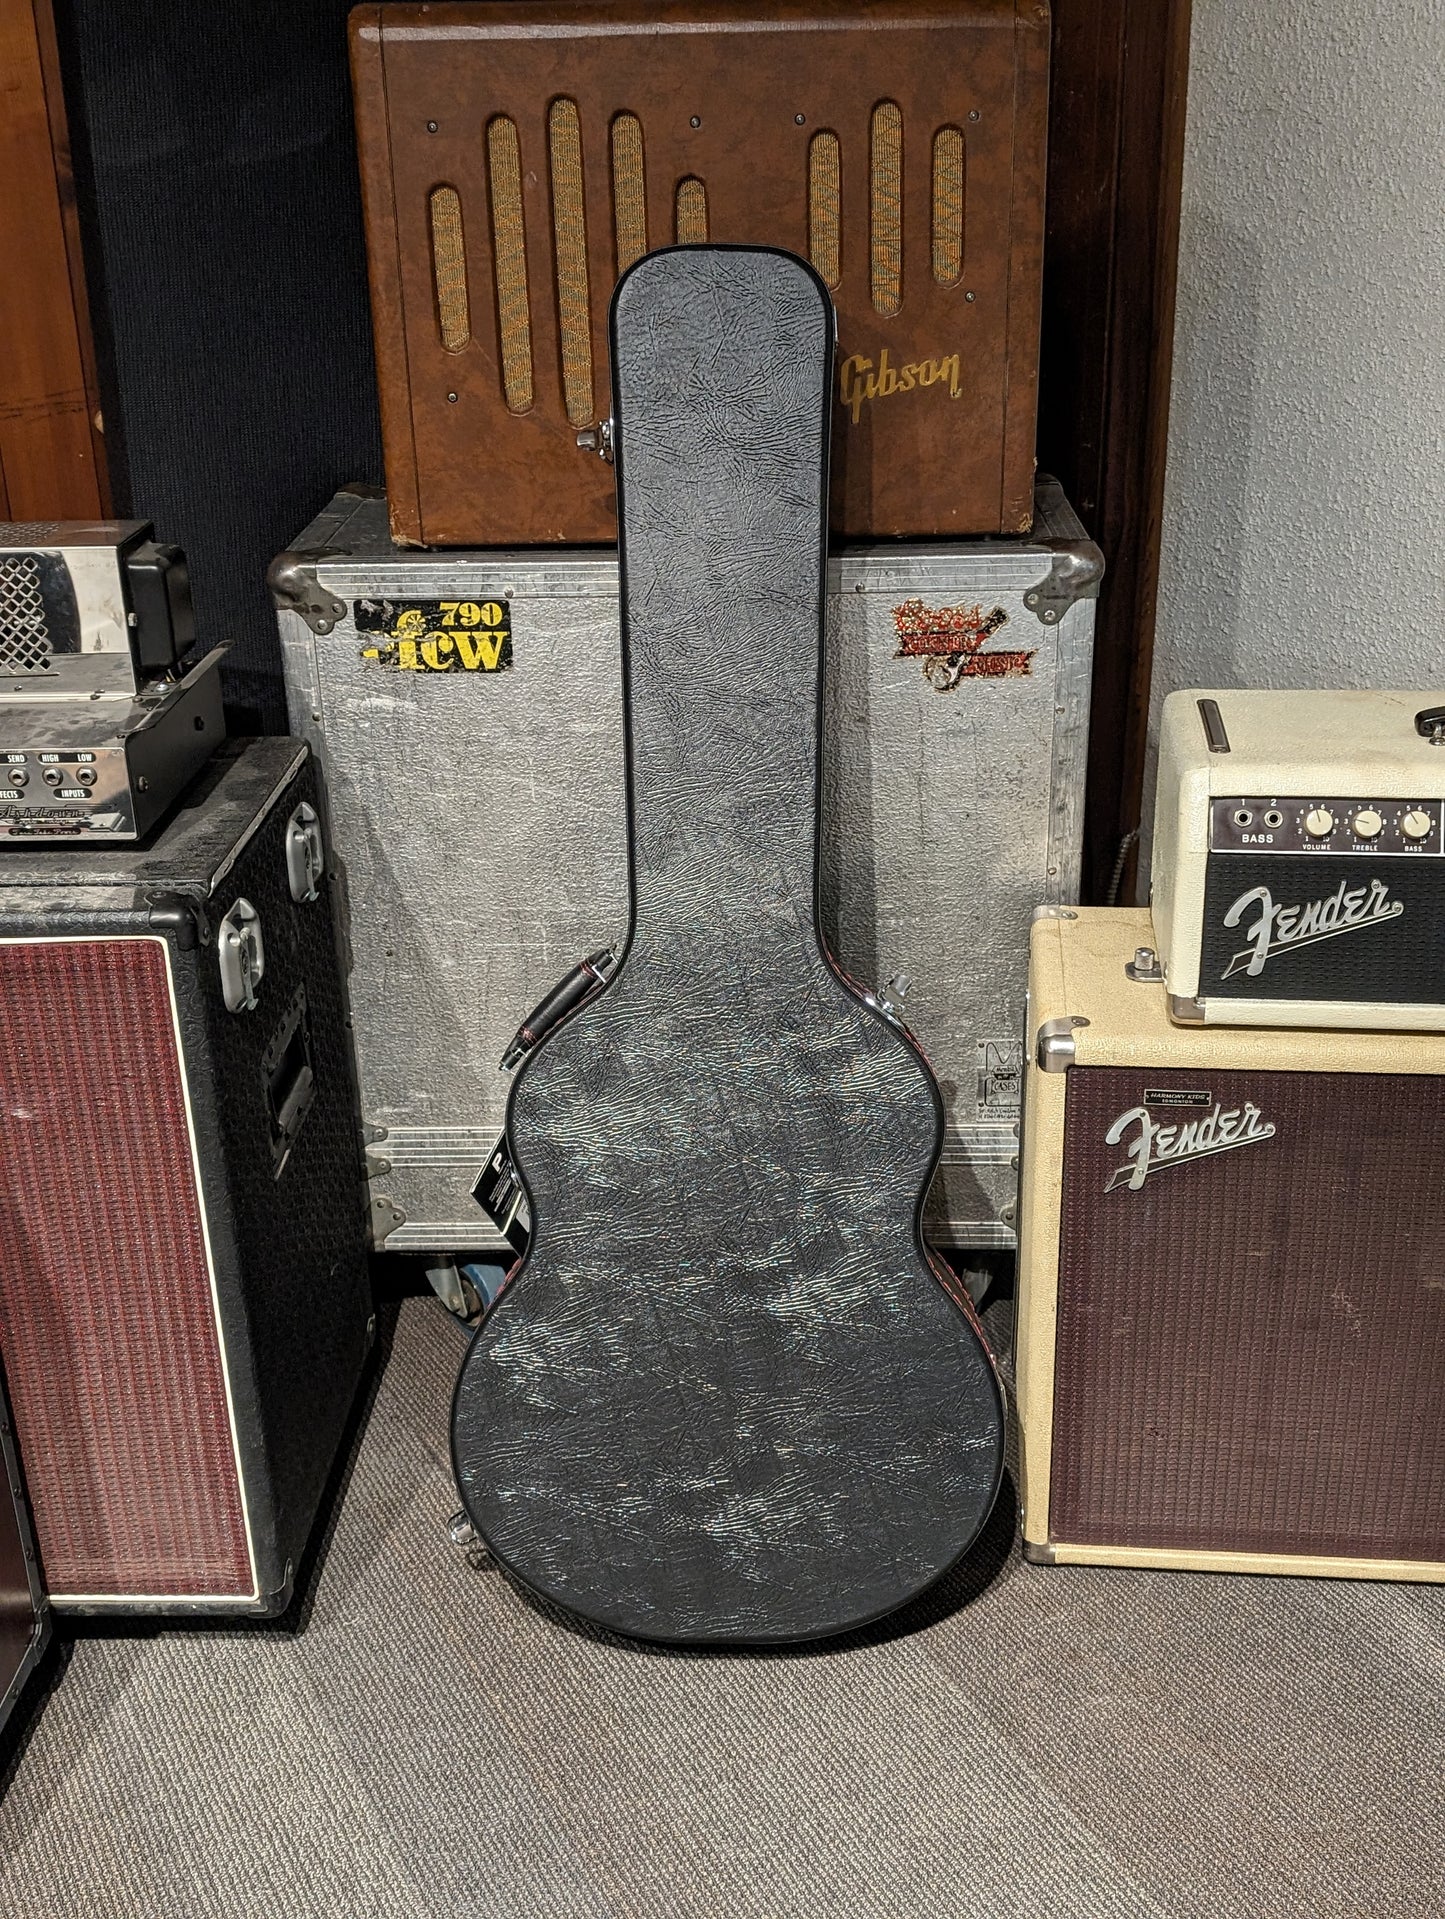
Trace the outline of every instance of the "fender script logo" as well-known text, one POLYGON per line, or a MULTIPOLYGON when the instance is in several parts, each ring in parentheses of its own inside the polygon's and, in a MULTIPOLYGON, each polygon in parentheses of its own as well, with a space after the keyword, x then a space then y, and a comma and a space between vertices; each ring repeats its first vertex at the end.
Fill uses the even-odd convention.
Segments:
POLYGON ((1217 1102, 1208 1114, 1195 1120, 1160 1125, 1145 1106, 1136 1106, 1119 1115, 1106 1132, 1106 1143, 1118 1145, 1133 1126, 1139 1128, 1132 1142, 1126 1148, 1126 1164, 1113 1170, 1104 1189, 1107 1194, 1122 1184, 1132 1191, 1140 1190, 1151 1173, 1163 1167, 1209 1156, 1270 1138, 1277 1132, 1273 1122, 1263 1121, 1260 1110, 1250 1101, 1239 1108, 1224 1110, 1217 1102))
POLYGON ((885 347, 880 352, 876 370, 872 359, 859 355, 852 355, 842 361, 839 372, 839 397, 842 405, 850 412, 854 425, 860 424, 862 408, 865 402, 947 382, 949 398, 960 399, 963 393, 960 377, 960 362, 958 353, 893 367, 885 347))
POLYGON ((1330 896, 1300 905, 1276 906, 1269 889, 1262 885, 1250 889, 1235 900, 1222 917, 1225 928, 1238 925, 1249 907, 1257 904, 1260 915, 1246 930, 1247 947, 1232 957, 1220 978, 1226 980, 1242 970, 1250 977, 1258 977, 1271 955, 1291 946, 1301 946, 1395 919, 1404 912, 1403 902, 1389 899, 1387 885, 1375 878, 1366 886, 1348 887, 1344 880, 1330 896))

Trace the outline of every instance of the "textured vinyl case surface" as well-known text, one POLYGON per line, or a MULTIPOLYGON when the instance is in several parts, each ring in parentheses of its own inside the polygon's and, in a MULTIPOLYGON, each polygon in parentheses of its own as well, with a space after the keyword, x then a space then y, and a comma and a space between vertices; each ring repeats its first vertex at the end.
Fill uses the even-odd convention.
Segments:
POLYGON ((1445 1579, 1445 1200, 1432 1170, 1445 1158, 1445 1037, 1173 1027, 1159 985, 1128 980, 1123 967, 1149 933, 1147 914, 1081 909, 1075 919, 1040 919, 1033 932, 1033 1018, 1043 1049, 1028 1078, 1019 1310, 1019 1405, 1023 1433, 1026 1548, 1035 1558, 1445 1579))
MULTIPOLYGON (((498 1064, 512 1034, 541 995, 582 956, 622 937, 627 921, 621 653, 617 558, 601 551, 407 553, 390 545, 382 497, 345 489, 273 569, 293 731, 311 742, 325 769, 334 841, 348 899, 356 1050, 372 1165, 373 1229, 390 1252, 468 1251, 497 1241, 469 1193, 501 1130, 509 1080, 498 1064)), ((1055 482, 1042 481, 1030 539, 841 548, 828 562, 821 916, 830 946, 852 977, 879 987, 899 972, 912 979, 905 1012, 938 1077, 946 1106, 945 1149, 928 1208, 934 1242, 958 1248, 1012 1246, 1028 917, 1039 901, 1077 898, 1093 625, 1101 561, 1055 482)), ((732 646, 769 610, 760 603, 740 615, 732 646)))
POLYGON ((521 1067, 509 1104, 508 1139, 534 1205, 526 1260, 468 1349, 457 1391, 452 1438, 461 1491, 479 1530, 504 1563, 537 1590, 594 1620, 645 1637, 685 1641, 787 1640, 843 1630, 899 1605, 956 1560, 988 1514, 1002 1463, 1000 1388, 966 1302, 945 1290, 919 1236, 920 1207, 941 1143, 941 1103, 924 1060, 901 1028, 846 983, 820 942, 816 914, 828 316, 824 287, 800 261, 778 253, 713 247, 655 254, 622 281, 615 304, 614 343, 628 700, 632 928, 618 972, 521 1067))
POLYGON ((0 975, 8 1008, 0 1072, 11 1127, 0 1238, 0 1331, 43 1561, 56 1606, 271 1611, 284 1606, 359 1379, 370 1317, 355 1103, 329 889, 323 872, 312 900, 293 898, 286 848, 298 811, 320 812, 314 764, 293 740, 228 745, 155 838, 123 852, 58 847, 0 858, 0 975), (218 954, 224 922, 244 900, 260 919, 265 960, 251 1010, 228 1007, 218 954))

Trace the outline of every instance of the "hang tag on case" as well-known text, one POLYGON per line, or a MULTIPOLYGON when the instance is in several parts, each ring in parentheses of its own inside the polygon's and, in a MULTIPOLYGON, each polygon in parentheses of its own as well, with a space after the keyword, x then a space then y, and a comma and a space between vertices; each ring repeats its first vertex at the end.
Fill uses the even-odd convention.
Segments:
POLYGON ((472 1196, 519 1256, 525 1252, 530 1236, 530 1210, 526 1194, 512 1161, 505 1136, 498 1141, 472 1188, 472 1196))

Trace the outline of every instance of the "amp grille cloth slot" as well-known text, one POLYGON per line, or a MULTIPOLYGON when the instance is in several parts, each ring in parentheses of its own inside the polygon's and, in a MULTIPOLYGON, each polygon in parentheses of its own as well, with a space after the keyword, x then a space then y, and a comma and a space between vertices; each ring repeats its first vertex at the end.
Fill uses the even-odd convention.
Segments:
POLYGON ((165 949, 153 939, 20 941, 0 946, 0 1099, 7 1114, 5 1204, 0 1209, 0 1340, 48 1587, 56 1595, 248 1596, 254 1586, 171 1003, 165 949))
POLYGON ((611 128, 611 155, 616 265, 619 276, 647 251, 645 176, 642 127, 639 119, 632 113, 620 113, 614 118, 611 128))
POLYGON ((505 115, 491 119, 487 129, 488 167, 501 362, 505 400, 509 410, 520 414, 531 409, 535 399, 519 142, 516 124, 505 115))
POLYGON ((444 347, 449 352, 460 352, 470 341, 469 307, 460 199, 456 189, 450 186, 439 186, 429 195, 434 276, 440 336, 444 347))
POLYGON ((824 130, 813 136, 808 148, 808 209, 810 258, 819 275, 830 288, 836 288, 841 282, 841 195, 840 144, 837 134, 824 130))
POLYGON ((708 239, 708 211, 706 190, 702 180, 689 176, 679 183, 676 193, 676 240, 678 244, 705 244, 708 239))
POLYGON ((874 109, 871 127, 870 206, 870 276, 872 303, 876 311, 887 316, 897 315, 901 306, 902 280, 902 205, 903 127, 901 110, 895 102, 882 101, 874 109))
POLYGON ((934 279, 942 285, 954 285, 961 275, 963 264, 966 163, 963 133, 958 128, 947 126, 936 131, 933 144, 932 217, 932 267, 934 279))
POLYGON ((579 114, 574 101, 559 98, 549 112, 549 138, 558 313, 565 405, 569 421, 575 426, 588 424, 594 417, 590 306, 579 114))
POLYGON ((31 554, 14 554, 0 557, 0 669, 8 673, 46 671, 51 665, 52 649, 47 613, 43 597, 39 561, 31 554))

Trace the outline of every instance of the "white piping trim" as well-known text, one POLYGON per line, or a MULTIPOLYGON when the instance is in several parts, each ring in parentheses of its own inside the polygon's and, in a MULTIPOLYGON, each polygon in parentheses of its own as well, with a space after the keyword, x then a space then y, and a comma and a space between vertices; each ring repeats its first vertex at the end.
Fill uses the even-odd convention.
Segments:
POLYGON ((36 937, 2 936, 0 945, 156 943, 163 950, 175 1048, 186 1117, 188 1139, 228 1415, 238 1490, 241 1504, 252 1583, 250 1594, 167 1594, 151 1597, 129 1594, 79 1595, 53 1591, 50 1595, 52 1606, 103 1604, 119 1607, 137 1603, 218 1606, 247 1599, 259 1601, 260 1593, 250 1511, 236 1419, 194 1117, 184 1051, 169 942, 162 936, 153 934, 122 934, 114 935, 44 935, 36 937))

